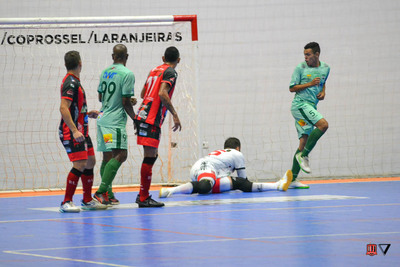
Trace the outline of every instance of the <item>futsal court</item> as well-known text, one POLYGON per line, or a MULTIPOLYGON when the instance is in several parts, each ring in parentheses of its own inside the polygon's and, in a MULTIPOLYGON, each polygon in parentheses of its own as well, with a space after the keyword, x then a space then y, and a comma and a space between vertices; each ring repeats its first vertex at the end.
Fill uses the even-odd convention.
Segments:
MULTIPOLYGON (((163 200, 167 206, 160 208, 138 208, 134 201, 138 192, 119 192, 115 194, 122 204, 104 211, 84 211, 74 214, 59 213, 58 209, 63 195, 48 195, 24 197, 1 193, 0 225, 2 240, 0 244, 0 266, 231 266, 400 266, 400 201, 398 197, 400 178, 380 179, 351 180, 331 182, 325 181, 312 183, 309 189, 290 189, 286 192, 274 191, 255 193, 243 193, 239 191, 208 195, 175 195, 163 200), (376 245, 376 256, 367 255, 368 244, 376 245)), ((77 193, 73 199, 76 204, 80 203, 81 194, 77 193)), ((158 191, 152 191, 154 198, 158 201, 158 191)))

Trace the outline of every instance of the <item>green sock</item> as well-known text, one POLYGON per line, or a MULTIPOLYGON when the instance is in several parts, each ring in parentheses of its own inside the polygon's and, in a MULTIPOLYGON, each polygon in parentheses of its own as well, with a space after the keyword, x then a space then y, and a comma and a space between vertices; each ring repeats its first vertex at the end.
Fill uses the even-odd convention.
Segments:
MULTIPOLYGON (((107 164, 107 162, 103 161, 102 162, 100 169, 100 174, 102 178, 103 176, 105 167, 107 164)), ((109 198, 114 198, 114 193, 112 191, 112 185, 111 183, 108 190, 107 190, 109 198)))
POLYGON ((293 179, 292 181, 295 181, 296 180, 301 168, 300 167, 296 159, 295 155, 300 152, 302 152, 298 149, 297 149, 295 154, 293 158, 293 163, 292 167, 293 179))
POLYGON ((316 144, 317 142, 324 133, 319 128, 315 128, 310 134, 308 138, 304 149, 302 152, 302 156, 305 157, 310 153, 316 144))
POLYGON ((105 167, 107 163, 108 162, 102 161, 102 163, 100 169, 100 174, 102 178, 103 176, 105 167))
POLYGON ((97 189, 97 193, 103 193, 107 192, 118 170, 121 165, 121 163, 115 159, 113 158, 108 162, 104 168, 104 172, 102 176, 102 181, 98 190, 97 189))

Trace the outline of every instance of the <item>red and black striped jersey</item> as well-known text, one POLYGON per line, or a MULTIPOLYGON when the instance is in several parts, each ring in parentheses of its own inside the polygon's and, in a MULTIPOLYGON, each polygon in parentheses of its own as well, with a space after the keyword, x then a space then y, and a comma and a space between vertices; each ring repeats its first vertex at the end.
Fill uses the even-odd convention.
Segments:
POLYGON ((161 100, 159 96, 159 91, 162 83, 168 83, 170 87, 168 94, 171 99, 174 91, 177 78, 177 74, 175 70, 167 64, 163 64, 153 69, 148 76, 148 77, 144 86, 145 90, 144 98, 135 117, 136 120, 159 127, 162 125, 165 118, 167 111, 167 107, 163 106, 161 100))
MULTIPOLYGON (((79 78, 73 75, 74 74, 67 73, 62 82, 61 89, 61 98, 66 99, 72 102, 69 109, 71 114, 72 119, 78 130, 86 137, 88 136, 88 127, 87 104, 86 99, 85 92, 81 85, 79 78)), ((59 130, 60 136, 65 140, 72 140, 73 136, 72 132, 66 124, 62 118, 61 119, 59 130)))

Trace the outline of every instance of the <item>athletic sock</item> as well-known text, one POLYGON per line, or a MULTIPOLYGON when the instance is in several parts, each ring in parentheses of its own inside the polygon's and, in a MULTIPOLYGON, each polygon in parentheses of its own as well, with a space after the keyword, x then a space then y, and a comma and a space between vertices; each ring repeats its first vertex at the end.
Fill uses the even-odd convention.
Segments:
POLYGON ((92 200, 91 191, 92 190, 94 174, 93 169, 85 169, 81 176, 82 185, 83 189, 83 201, 86 203, 91 201, 92 200))
POLYGON ((145 201, 149 196, 149 191, 151 183, 152 177, 152 168, 157 158, 145 157, 142 163, 141 170, 141 182, 139 196, 140 194, 140 201, 145 201))
POLYGON ((68 201, 72 201, 79 179, 79 178, 82 174, 82 172, 77 169, 73 168, 72 168, 69 173, 67 177, 67 181, 66 186, 65 195, 63 203, 67 202, 68 201))
POLYGON ((101 194, 106 193, 112 183, 121 164, 120 162, 113 158, 106 164, 102 178, 102 181, 98 190, 97 189, 97 193, 101 194))
POLYGON ((300 167, 296 158, 296 154, 299 154, 297 153, 302 152, 298 149, 297 149, 293 158, 293 163, 292 168, 293 178, 292 182, 296 180, 301 168, 300 167))
POLYGON ((278 184, 277 182, 273 183, 254 183, 253 181, 252 188, 252 192, 261 192, 271 190, 277 190, 278 188, 278 184))
MULTIPOLYGON (((106 161, 102 161, 102 163, 100 169, 100 173, 101 177, 103 176, 105 167, 107 164, 107 162, 106 161)), ((112 191, 112 184, 110 184, 108 190, 107 189, 108 195, 109 198, 114 198, 114 193, 112 191)))
POLYGON ((193 190, 193 184, 190 182, 177 186, 178 187, 168 188, 168 190, 173 194, 192 194, 193 190))
POLYGON ((310 134, 308 138, 304 149, 302 152, 302 157, 306 157, 312 150, 316 144, 317 142, 324 133, 324 132, 319 129, 320 128, 315 128, 310 134))

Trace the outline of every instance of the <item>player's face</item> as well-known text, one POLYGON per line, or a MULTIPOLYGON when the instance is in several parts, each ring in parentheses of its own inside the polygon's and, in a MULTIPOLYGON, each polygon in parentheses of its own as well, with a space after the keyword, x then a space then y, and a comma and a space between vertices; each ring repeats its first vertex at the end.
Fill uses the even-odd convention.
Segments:
POLYGON ((307 65, 311 67, 315 67, 318 66, 319 58, 319 54, 318 52, 314 54, 312 50, 313 49, 305 49, 304 52, 305 62, 306 60, 307 65))

